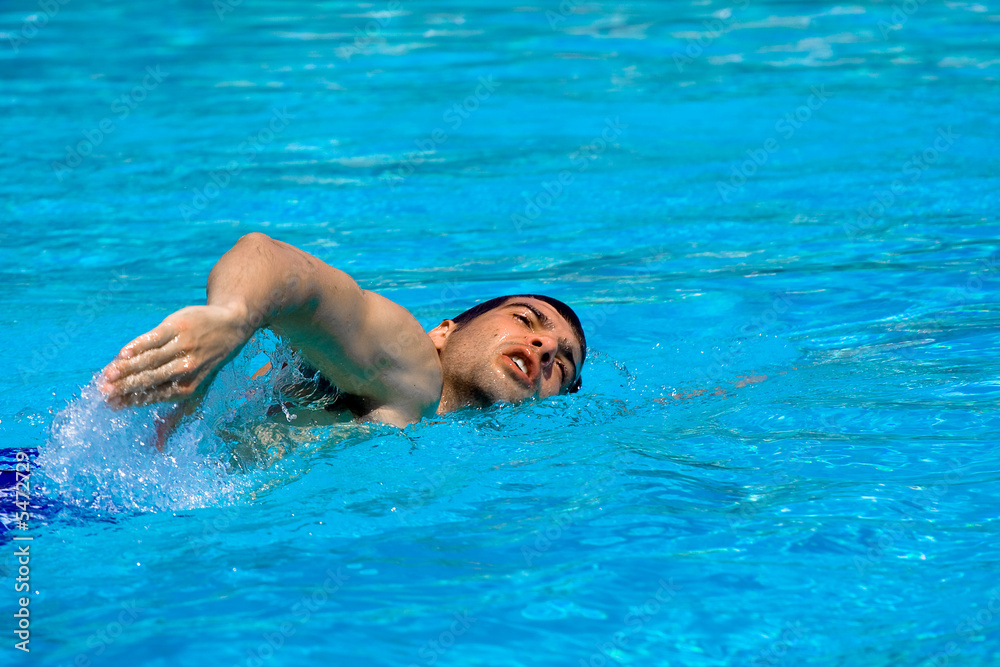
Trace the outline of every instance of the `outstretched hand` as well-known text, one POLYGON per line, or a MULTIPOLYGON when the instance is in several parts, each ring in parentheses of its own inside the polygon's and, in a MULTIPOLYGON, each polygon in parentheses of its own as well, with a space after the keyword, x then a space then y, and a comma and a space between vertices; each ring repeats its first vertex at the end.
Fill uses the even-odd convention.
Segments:
POLYGON ((179 310, 168 317, 157 327, 126 345, 111 363, 103 369, 99 384, 110 406, 117 409, 124 407, 183 400, 202 395, 220 368, 237 354, 253 332, 246 324, 245 313, 221 306, 193 306, 179 310))

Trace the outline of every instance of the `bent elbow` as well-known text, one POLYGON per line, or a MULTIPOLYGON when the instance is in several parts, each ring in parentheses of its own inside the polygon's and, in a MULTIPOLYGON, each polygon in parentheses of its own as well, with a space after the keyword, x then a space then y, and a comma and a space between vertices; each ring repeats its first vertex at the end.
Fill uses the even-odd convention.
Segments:
POLYGON ((250 232, 239 238, 234 247, 245 245, 257 245, 273 243, 273 239, 266 234, 259 232, 250 232))

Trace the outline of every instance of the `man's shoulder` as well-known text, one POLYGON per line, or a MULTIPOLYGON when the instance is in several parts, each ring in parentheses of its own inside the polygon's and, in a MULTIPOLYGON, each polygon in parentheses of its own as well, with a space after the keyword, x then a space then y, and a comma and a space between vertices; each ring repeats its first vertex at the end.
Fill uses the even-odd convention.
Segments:
POLYGON ((365 291, 365 298, 369 304, 367 331, 377 339, 372 341, 374 358, 369 361, 364 377, 379 387, 378 406, 371 414, 375 420, 400 426, 417 421, 435 412, 440 400, 443 383, 442 369, 437 349, 430 337, 408 309, 375 292, 365 291))

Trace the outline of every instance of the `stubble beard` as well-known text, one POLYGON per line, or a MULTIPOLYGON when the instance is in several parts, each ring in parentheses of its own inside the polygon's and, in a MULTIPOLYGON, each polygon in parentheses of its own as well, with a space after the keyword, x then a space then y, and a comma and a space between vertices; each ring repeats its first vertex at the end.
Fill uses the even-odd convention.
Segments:
POLYGON ((480 364, 456 363, 449 356, 445 358, 444 386, 442 394, 442 402, 451 410, 467 407, 483 408, 501 402, 515 402, 505 390, 501 374, 486 361, 480 364))

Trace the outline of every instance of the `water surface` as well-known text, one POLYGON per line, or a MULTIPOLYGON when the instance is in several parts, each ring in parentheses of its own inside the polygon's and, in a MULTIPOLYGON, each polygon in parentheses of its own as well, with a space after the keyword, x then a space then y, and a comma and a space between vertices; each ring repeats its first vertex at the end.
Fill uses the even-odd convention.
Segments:
MULTIPOLYGON (((0 10, 0 302, 8 372, 0 384, 0 446, 33 455, 31 664, 152 665, 865 665, 996 664, 1000 656, 995 546, 999 441, 998 116, 1000 9, 993 3, 876 3, 592 1, 511 6, 497 2, 171 2, 160 6, 72 0, 48 18, 35 2, 13 0, 0 10), (250 230, 296 244, 410 309, 426 327, 498 293, 542 291, 579 307, 592 349, 581 394, 539 403, 458 414, 405 429, 359 426, 312 429, 263 423, 260 412, 270 396, 246 380, 246 371, 276 343, 263 337, 223 376, 203 418, 182 428, 165 457, 147 448, 152 410, 113 414, 101 405, 90 379, 126 342, 181 306, 204 300, 204 280, 216 259, 250 230), (227 427, 258 448, 257 464, 233 468, 227 427)), ((6 499, 3 576, 14 582, 12 502, 6 499)), ((21 661, 6 624, 4 655, 21 661)))

